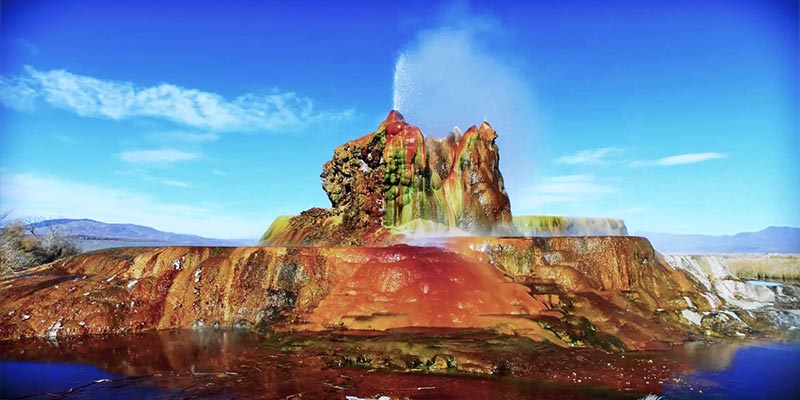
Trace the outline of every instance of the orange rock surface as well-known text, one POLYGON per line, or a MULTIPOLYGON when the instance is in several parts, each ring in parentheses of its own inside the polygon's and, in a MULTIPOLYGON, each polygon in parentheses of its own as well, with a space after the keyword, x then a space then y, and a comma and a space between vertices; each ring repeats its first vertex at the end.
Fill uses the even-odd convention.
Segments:
POLYGON ((71 257, 0 281, 0 339, 146 331, 151 329, 241 326, 259 330, 316 331, 335 329, 378 330, 406 327, 479 328, 561 344, 610 348, 646 349, 682 341, 698 329, 682 322, 678 311, 686 307, 684 295, 702 307, 704 300, 694 288, 697 284, 681 272, 668 268, 658 259, 646 239, 628 237, 574 238, 450 238, 439 247, 396 246, 376 248, 295 248, 273 247, 224 248, 187 247, 112 249, 71 257))

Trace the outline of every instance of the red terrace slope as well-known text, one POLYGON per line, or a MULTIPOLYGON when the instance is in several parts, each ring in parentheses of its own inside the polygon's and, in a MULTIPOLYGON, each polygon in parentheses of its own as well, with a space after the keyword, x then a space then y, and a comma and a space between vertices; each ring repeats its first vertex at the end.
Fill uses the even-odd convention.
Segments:
POLYGON ((497 134, 487 122, 471 127, 462 135, 454 131, 446 139, 425 138, 419 128, 406 122, 399 112, 393 110, 374 132, 336 148, 332 159, 325 164, 321 175, 322 185, 332 204, 332 209, 313 208, 287 220, 278 219, 262 239, 262 244, 287 246, 304 245, 328 246, 349 245, 383 245, 396 241, 391 229, 422 223, 434 225, 442 229, 455 228, 474 233, 510 233, 511 225, 510 205, 499 168, 499 151, 495 142, 497 134))
POLYGON ((656 348, 685 340, 698 329, 680 322, 680 310, 687 308, 682 296, 690 297, 695 306, 709 308, 705 299, 697 294, 696 283, 659 262, 646 239, 629 237, 589 238, 479 239, 454 239, 449 249, 400 246, 384 248, 286 248, 274 247, 224 248, 178 247, 104 250, 64 259, 0 281, 0 339, 146 331, 153 329, 243 326, 259 330, 306 331, 353 329, 384 330, 403 327, 437 327, 480 328, 568 345, 635 349, 656 348))

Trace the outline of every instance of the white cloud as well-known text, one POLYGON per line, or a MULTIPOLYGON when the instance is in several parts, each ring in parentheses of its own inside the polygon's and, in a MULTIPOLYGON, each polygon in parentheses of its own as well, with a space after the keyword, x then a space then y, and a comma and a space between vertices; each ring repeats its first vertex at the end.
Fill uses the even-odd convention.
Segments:
POLYGON ((201 155, 198 153, 192 153, 171 149, 159 149, 157 150, 138 150, 124 151, 118 155, 121 160, 128 163, 139 164, 170 164, 178 162, 187 161, 198 159, 201 155))
POLYGON ((217 169, 212 169, 211 172, 213 175, 222 176, 228 175, 227 174, 227 173, 221 170, 217 169))
POLYGON ((122 176, 131 177, 143 180, 147 182, 154 183, 161 185, 172 187, 182 188, 186 188, 191 187, 191 184, 187 182, 179 180, 159 177, 151 175, 141 170, 133 169, 135 170, 130 170, 116 171, 114 175, 122 176))
POLYGON ((624 149, 613 147, 606 147, 604 148, 593 149, 581 151, 577 153, 560 157, 556 162, 560 164, 579 165, 598 165, 607 164, 611 162, 608 157, 622 153, 624 149))
POLYGON ((270 218, 257 218, 231 215, 221 212, 210 205, 194 205, 163 202, 151 196, 131 191, 72 181, 35 173, 12 173, 5 171, 1 175, 0 200, 4 211, 12 211, 11 218, 35 215, 44 217, 89 218, 110 223, 135 223, 153 227, 161 230, 180 233, 190 233, 208 237, 227 238, 237 238, 258 237, 271 222, 270 218))
POLYGON ((650 166, 669 166, 689 164, 697 163, 710 160, 717 159, 727 158, 728 155, 714 152, 707 152, 703 153, 694 153, 684 154, 666 157, 660 159, 649 161, 645 161, 641 160, 633 162, 631 165, 635 167, 650 166))
POLYGON ((311 99, 288 92, 273 91, 267 94, 245 94, 229 100, 217 94, 164 83, 148 87, 142 87, 130 82, 104 80, 92 77, 74 74, 63 70, 40 71, 26 65, 24 74, 18 77, 0 77, 0 102, 9 107, 19 110, 30 110, 38 99, 82 116, 108 118, 117 120, 141 117, 156 118, 210 131, 247 131, 280 132, 297 130, 316 124, 347 119, 353 115, 353 110, 333 111, 316 111, 311 99))
POLYGON ((591 175, 572 175, 552 177, 546 178, 537 185, 537 191, 544 194, 559 195, 599 195, 612 193, 616 191, 614 188, 596 183, 595 178, 591 175))
POLYGON ((606 196, 617 192, 617 188, 598 182, 593 175, 586 174, 549 177, 543 178, 526 187, 518 198, 512 199, 516 210, 532 210, 544 204, 586 201, 606 196))
POLYGON ((20 77, 8 77, 0 75, 0 103, 8 107, 18 111, 30 111, 34 109, 34 103, 37 96, 38 95, 34 87, 34 83, 30 78, 20 77))
POLYGON ((160 180, 160 183, 167 186, 180 187, 184 188, 192 186, 189 183, 177 180, 165 179, 162 180, 160 180))
POLYGON ((178 141, 188 143, 199 143, 215 141, 219 139, 219 135, 215 133, 211 132, 200 133, 198 132, 174 131, 169 131, 165 132, 155 132, 148 135, 153 139, 157 141, 178 141))

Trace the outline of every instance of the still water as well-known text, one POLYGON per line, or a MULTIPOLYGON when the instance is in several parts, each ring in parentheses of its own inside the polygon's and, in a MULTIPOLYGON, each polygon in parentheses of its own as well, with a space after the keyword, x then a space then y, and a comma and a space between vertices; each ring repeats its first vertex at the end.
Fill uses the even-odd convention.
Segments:
POLYGON ((682 377, 681 381, 668 383, 662 395, 665 399, 800 399, 800 342, 791 343, 758 343, 730 345, 719 344, 715 345, 688 345, 683 349, 694 362, 696 370, 682 377))
MULTIPOLYGON (((329 361, 334 354, 323 357, 306 344, 284 346, 249 332, 229 331, 168 331, 156 333, 49 341, 4 342, 0 351, 0 397, 33 399, 180 398, 273 398, 278 399, 317 398, 344 399, 348 396, 375 398, 384 395, 394 398, 425 399, 594 399, 639 399, 650 393, 670 399, 800 399, 800 343, 691 344, 669 352, 615 355, 602 365, 614 370, 616 362, 639 357, 667 370, 667 377, 652 390, 643 391, 604 387, 602 381, 567 384, 520 377, 388 372, 355 366, 332 365, 329 361)), ((566 366, 580 371, 587 361, 572 350, 563 350, 559 355, 531 359, 531 363, 549 363, 556 358, 563 360, 566 366)), ((565 365, 550 367, 560 374, 568 374, 565 365)), ((491 353, 493 344, 487 341, 485 350, 491 353)))

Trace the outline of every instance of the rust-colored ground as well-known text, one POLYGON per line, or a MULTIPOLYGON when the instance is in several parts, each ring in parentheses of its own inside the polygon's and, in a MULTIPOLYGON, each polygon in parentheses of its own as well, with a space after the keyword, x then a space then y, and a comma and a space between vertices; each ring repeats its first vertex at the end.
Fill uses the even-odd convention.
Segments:
POLYGON ((646 239, 629 237, 577 238, 451 238, 435 247, 396 246, 375 248, 300 248, 266 247, 224 248, 186 247, 118 249, 100 251, 69 258, 0 280, 0 339, 134 332, 159 329, 239 326, 263 331, 324 331, 334 329, 358 329, 381 330, 409 327, 476 328, 550 342, 560 346, 587 346, 608 349, 656 349, 684 341, 700 331, 681 319, 679 311, 686 308, 685 296, 700 308, 708 302, 700 295, 695 282, 658 259, 646 239))
MULTIPOLYGON (((440 398, 636 398, 648 393, 660 393, 673 378, 692 367, 680 358, 667 356, 672 348, 705 333, 681 317, 689 299, 699 311, 709 307, 697 281, 665 264, 644 238, 629 237, 478 238, 438 238, 423 246, 399 245, 373 248, 189 247, 110 249, 69 258, 0 280, 0 359, 11 360, 86 362, 127 378, 117 384, 153 386, 170 397, 233 398, 342 398, 346 397, 440 398)), ((107 389, 93 383, 79 390, 96 390, 104 398, 107 389)))

